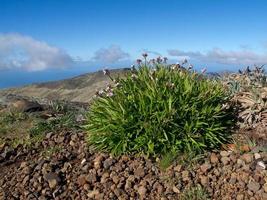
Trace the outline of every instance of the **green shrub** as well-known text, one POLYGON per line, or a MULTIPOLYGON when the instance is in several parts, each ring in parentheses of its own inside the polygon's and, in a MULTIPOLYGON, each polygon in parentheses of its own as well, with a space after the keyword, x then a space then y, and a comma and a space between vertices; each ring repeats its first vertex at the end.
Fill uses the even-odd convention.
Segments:
MULTIPOLYGON (((168 152, 186 151, 201 152, 205 149, 209 149, 218 147, 223 143, 227 141, 231 127, 233 123, 230 110, 225 108, 224 104, 227 99, 227 95, 220 83, 206 79, 203 75, 188 71, 178 65, 169 66, 160 63, 152 65, 145 64, 140 66, 138 70, 133 70, 123 79, 112 79, 115 83, 114 87, 109 86, 104 90, 97 93, 97 98, 93 101, 88 114, 88 124, 85 126, 88 131, 88 142, 97 149, 106 150, 115 154, 130 153, 144 153, 149 155, 164 154, 168 152)), ((105 73, 110 76, 106 69, 105 73)))

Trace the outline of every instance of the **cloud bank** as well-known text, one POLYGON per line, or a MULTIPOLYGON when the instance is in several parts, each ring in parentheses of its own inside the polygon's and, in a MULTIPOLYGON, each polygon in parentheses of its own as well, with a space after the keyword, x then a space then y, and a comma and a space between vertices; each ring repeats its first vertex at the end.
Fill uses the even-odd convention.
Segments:
MULTIPOLYGON (((116 45, 112 45, 106 48, 102 48, 96 51, 90 60, 82 61, 82 59, 77 57, 76 59, 73 58, 61 49, 50 45, 44 42, 36 40, 31 37, 18 34, 0 34, 0 70, 13 69, 20 69, 28 71, 40 71, 51 68, 63 68, 69 66, 81 66, 87 64, 91 66, 102 65, 108 64, 113 66, 120 65, 124 65, 131 62, 129 53, 123 51, 121 47, 116 45)), ((194 51, 184 51, 177 49, 169 49, 168 52, 169 56, 173 56, 177 59, 190 59, 198 61, 202 63, 214 63, 230 65, 240 65, 267 64, 267 52, 263 53, 256 53, 248 45, 242 45, 240 50, 232 51, 226 51, 220 48, 214 48, 206 52, 194 51)), ((161 55, 160 53, 143 48, 142 52, 146 52, 157 56, 161 55)))
POLYGON ((56 47, 51 46, 44 42, 39 41, 32 38, 31 37, 18 34, 0 34, 0 70, 7 69, 21 69, 29 71, 39 71, 44 70, 50 68, 62 68, 68 66, 73 62, 71 57, 67 53, 60 49, 56 47))
POLYGON ((213 49, 207 52, 208 53, 204 53, 197 51, 183 51, 175 49, 168 50, 168 55, 173 56, 180 58, 185 58, 192 59, 204 62, 212 62, 220 64, 233 64, 237 65, 244 64, 250 65, 257 64, 266 64, 267 62, 267 53, 260 54, 256 53, 251 50, 247 49, 242 49, 238 51, 226 51, 219 48, 213 48, 213 49))
POLYGON ((114 63, 125 59, 130 57, 129 54, 123 51, 120 46, 114 45, 112 45, 107 48, 102 48, 96 51, 93 57, 93 60, 105 63, 114 63))

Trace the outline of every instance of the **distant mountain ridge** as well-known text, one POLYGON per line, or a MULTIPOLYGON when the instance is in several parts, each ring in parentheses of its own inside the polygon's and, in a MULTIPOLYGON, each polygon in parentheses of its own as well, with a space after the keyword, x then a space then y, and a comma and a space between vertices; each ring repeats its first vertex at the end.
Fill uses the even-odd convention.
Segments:
MULTIPOLYGON (((94 95, 96 91, 105 88, 107 84, 111 81, 108 77, 104 75, 102 71, 98 71, 96 72, 88 73, 84 74, 71 78, 61 80, 57 81, 52 81, 32 84, 24 86, 5 89, 0 90, 0 102, 4 101, 4 97, 15 95, 26 97, 32 97, 40 99, 53 100, 65 100, 71 102, 75 102, 88 103, 94 95)), ((121 68, 119 69, 114 69, 110 70, 112 77, 122 76, 129 72, 131 68, 121 68)), ((230 73, 232 72, 208 72, 207 75, 209 77, 219 77, 226 73, 230 73)))
MULTIPOLYGON (((104 75, 102 71, 96 71, 98 72, 89 73, 81 75, 68 79, 57 81, 53 81, 47 82, 28 85, 22 87, 12 88, 0 90, 0 98, 11 94, 25 96, 30 97, 43 98, 51 100, 63 100, 75 102, 81 102, 85 103, 89 102, 97 90, 104 88, 111 81, 108 77, 104 75)), ((121 69, 116 69, 110 70, 112 77, 122 76, 131 69, 127 68, 123 68, 121 69)))

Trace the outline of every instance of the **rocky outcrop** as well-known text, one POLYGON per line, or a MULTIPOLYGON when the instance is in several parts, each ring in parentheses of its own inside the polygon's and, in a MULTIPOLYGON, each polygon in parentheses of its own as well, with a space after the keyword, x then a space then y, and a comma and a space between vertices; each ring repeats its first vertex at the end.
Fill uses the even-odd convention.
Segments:
POLYGON ((43 108, 39 103, 30 101, 23 99, 19 100, 18 100, 11 103, 10 107, 15 110, 19 112, 29 112, 42 111, 43 109, 43 108))

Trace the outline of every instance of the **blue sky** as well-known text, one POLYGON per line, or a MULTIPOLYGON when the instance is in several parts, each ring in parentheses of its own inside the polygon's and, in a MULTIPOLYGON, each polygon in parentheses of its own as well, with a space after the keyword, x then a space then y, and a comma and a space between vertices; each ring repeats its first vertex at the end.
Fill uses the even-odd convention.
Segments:
POLYGON ((152 57, 160 55, 168 57, 172 63, 186 58, 198 68, 205 66, 211 71, 235 69, 242 66, 267 63, 267 0, 86 0, 0 0, 0 87, 14 86, 34 82, 64 78, 83 73, 100 69, 104 66, 119 67, 130 65, 145 51, 152 57))

